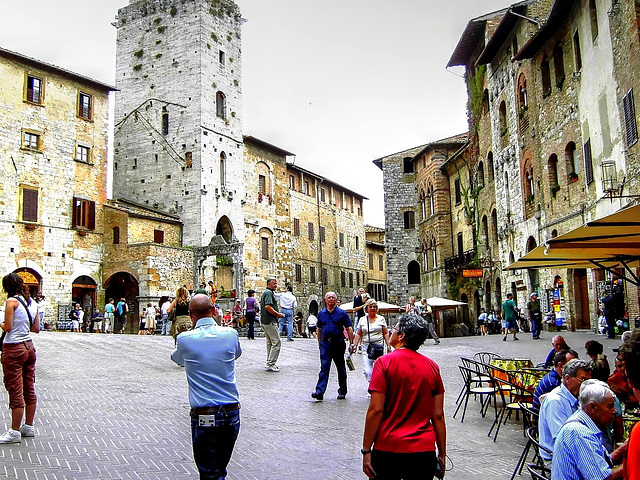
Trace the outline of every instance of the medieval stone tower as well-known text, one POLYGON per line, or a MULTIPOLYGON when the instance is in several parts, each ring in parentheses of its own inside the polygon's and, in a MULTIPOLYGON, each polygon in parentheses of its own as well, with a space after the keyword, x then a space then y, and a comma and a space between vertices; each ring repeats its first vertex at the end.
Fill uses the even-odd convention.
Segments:
POLYGON ((241 88, 241 16, 236 5, 230 0, 130 0, 129 5, 119 10, 116 22, 117 32, 116 98, 114 148, 113 197, 128 199, 178 215, 184 223, 184 245, 196 247, 224 244, 224 253, 241 260, 244 233, 241 200, 244 196, 243 179, 242 101, 241 88))

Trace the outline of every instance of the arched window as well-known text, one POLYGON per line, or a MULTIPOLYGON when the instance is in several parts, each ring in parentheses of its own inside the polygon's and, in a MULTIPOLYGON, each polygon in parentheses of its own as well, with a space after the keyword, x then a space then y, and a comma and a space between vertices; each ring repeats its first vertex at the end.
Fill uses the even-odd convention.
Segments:
POLYGON ((426 195, 424 191, 421 191, 420 196, 421 215, 421 219, 424 220, 428 217, 427 204, 427 193, 426 195))
POLYGON ((494 180, 494 172, 493 157, 493 153, 489 150, 487 157, 487 167, 488 181, 490 182, 494 180))
POLYGON ((484 173, 484 164, 481 160, 478 165, 477 176, 478 186, 484 186, 485 182, 484 173))
POLYGON ((498 241, 498 229, 497 216, 497 212, 495 208, 494 208, 491 214, 491 226, 493 237, 493 241, 495 246, 496 245, 497 247, 498 241))
POLYGON ((565 148, 565 156, 567 168, 570 177, 574 174, 576 178, 580 172, 580 166, 577 158, 576 151, 576 144, 573 142, 569 142, 565 148))
POLYGON ((558 159, 555 153, 549 157, 548 161, 548 165, 549 183, 553 191, 554 186, 559 186, 558 177, 558 159))
POLYGON ((528 107, 527 84, 526 77, 523 73, 519 75, 518 82, 517 91, 518 99, 518 103, 519 111, 521 112, 528 107))
POLYGON ((432 185, 429 185, 427 194, 428 198, 429 205, 428 212, 429 210, 429 215, 431 215, 435 214, 435 206, 434 193, 434 189, 432 185))
POLYGON ((219 90, 216 94, 216 113, 217 117, 224 119, 226 119, 226 98, 225 94, 220 91, 219 90))
POLYGON ((266 260, 273 260, 273 234, 270 229, 265 228, 261 228, 259 234, 261 243, 260 245, 261 259, 266 260))
POLYGON ((432 235, 430 244, 431 244, 432 265, 433 270, 434 269, 438 267, 437 254, 437 248, 436 239, 434 235, 432 235))
POLYGON ((113 236, 113 244, 119 244, 120 242, 120 228, 116 226, 112 228, 113 236))
POLYGON ((503 136, 507 134, 508 133, 507 120, 506 104, 505 101, 502 101, 499 106, 499 118, 500 134, 503 136))
POLYGON ((220 157, 219 171, 220 177, 220 185, 225 185, 226 183, 226 156, 225 152, 221 152, 220 157))
POLYGON ((489 247, 489 237, 488 224, 488 220, 486 215, 483 215, 481 222, 482 226, 482 229, 481 234, 483 237, 481 240, 483 244, 487 247, 489 247))
POLYGON ((558 233, 556 229, 553 229, 551 233, 551 238, 554 238, 558 236, 558 233))
POLYGON ((414 260, 409 263, 407 267, 408 279, 408 284, 420 284, 420 266, 418 262, 414 260))
POLYGON ((218 221, 216 228, 216 234, 222 237, 227 243, 231 243, 233 238, 233 227, 229 218, 224 214, 218 221))
POLYGON ((425 272, 429 270, 429 248, 426 242, 423 242, 421 249, 422 252, 423 270, 425 272))
POLYGON ((515 257, 513 251, 510 251, 509 256, 509 264, 511 264, 515 262, 515 257))
POLYGON ((259 161, 256 165, 256 172, 258 176, 258 195, 259 201, 262 201, 262 197, 266 195, 271 195, 271 178, 269 166, 265 162, 259 161))
POLYGON ((540 71, 542 87, 542 91, 543 97, 545 97, 551 94, 551 78, 550 73, 549 60, 546 58, 541 61, 540 67, 540 71))
POLYGON ((555 75, 556 86, 561 89, 565 79, 563 46, 561 44, 557 44, 553 51, 553 56, 555 75))
POLYGON ((415 216, 413 211, 404 211, 403 214, 404 225, 404 229, 414 229, 415 227, 415 216))
POLYGON ((526 246, 526 253, 528 253, 532 251, 532 250, 536 248, 537 244, 533 236, 530 236, 527 241, 526 246))
POLYGON ((535 194, 535 181, 533 175, 533 169, 531 159, 527 157, 524 161, 523 165, 524 191, 524 195, 525 201, 530 202, 532 201, 535 194))

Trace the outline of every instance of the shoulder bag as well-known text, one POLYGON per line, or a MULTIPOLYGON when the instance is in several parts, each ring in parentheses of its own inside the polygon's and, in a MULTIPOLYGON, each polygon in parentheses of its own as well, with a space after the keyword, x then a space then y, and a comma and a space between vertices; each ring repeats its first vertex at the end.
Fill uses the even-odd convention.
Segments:
MULTIPOLYGON (((25 302, 20 298, 16 296, 11 298, 15 298, 18 302, 20 302, 25 309, 30 323, 30 328, 32 327, 34 322, 33 321, 31 314, 25 302)), ((1 353, 4 341, 7 332, 3 331, 1 336, 0 337, 0 351, 1 353)), ((15 312, 14 310, 14 314, 15 316, 15 312)))
POLYGON ((370 323, 368 317, 365 317, 367 322, 368 344, 367 351, 367 355, 370 360, 375 360, 380 357, 384 354, 384 345, 382 344, 372 343, 370 337, 370 323))

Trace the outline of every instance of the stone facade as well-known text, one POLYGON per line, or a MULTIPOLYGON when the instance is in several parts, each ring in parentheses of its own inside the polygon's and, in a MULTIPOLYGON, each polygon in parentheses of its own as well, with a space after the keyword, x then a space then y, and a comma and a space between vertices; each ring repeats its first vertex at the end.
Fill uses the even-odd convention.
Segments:
POLYGON ((367 282, 366 291, 371 297, 381 301, 388 302, 387 285, 387 274, 385 248, 385 231, 381 228, 365 225, 365 236, 366 240, 365 251, 365 257, 367 282))
POLYGON ((0 187, 0 235, 5 245, 0 256, 3 275, 17 270, 28 283, 32 294, 43 292, 47 302, 47 321, 55 325, 59 304, 65 306, 76 300, 89 309, 101 302, 102 281, 104 204, 106 200, 108 110, 108 97, 112 87, 83 76, 16 53, 0 49, 0 109, 2 113, 0 124, 0 154, 2 158, 2 183, 0 187))

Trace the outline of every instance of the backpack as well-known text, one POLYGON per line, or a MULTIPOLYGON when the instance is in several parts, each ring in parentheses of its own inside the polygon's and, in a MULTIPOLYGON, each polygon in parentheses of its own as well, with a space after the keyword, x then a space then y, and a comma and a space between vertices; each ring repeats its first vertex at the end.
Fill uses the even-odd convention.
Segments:
POLYGON ((71 309, 69 312, 68 316, 70 320, 75 320, 76 318, 75 314, 74 316, 75 309, 71 309))

